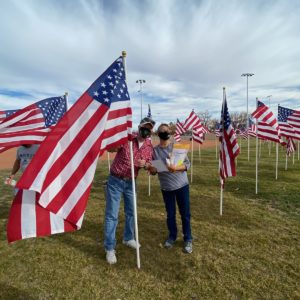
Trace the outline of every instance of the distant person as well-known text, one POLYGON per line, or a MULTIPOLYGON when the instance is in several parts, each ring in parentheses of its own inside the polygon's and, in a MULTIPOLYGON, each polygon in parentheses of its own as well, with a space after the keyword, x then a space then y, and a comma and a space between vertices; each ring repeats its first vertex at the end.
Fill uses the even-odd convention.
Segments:
MULTIPOLYGON (((31 161, 39 147, 39 145, 33 144, 24 144, 17 149, 16 159, 13 165, 13 167, 11 173, 8 178, 10 179, 10 181, 14 179, 16 174, 20 169, 22 173, 23 173, 31 161)), ((19 190, 15 189, 15 193, 19 190)))
MULTIPOLYGON (((171 132, 170 126, 167 124, 161 124, 158 128, 157 132, 160 142, 154 149, 153 160, 162 160, 167 166, 169 171, 159 172, 158 176, 167 214, 167 225, 169 233, 168 237, 164 243, 164 248, 171 248, 175 242, 177 238, 176 209, 176 201, 178 206, 182 222, 182 229, 184 237, 184 243, 183 252, 188 253, 192 253, 192 239, 190 219, 191 218, 190 211, 189 186, 187 171, 190 167, 190 163, 187 157, 185 159, 182 165, 176 166, 172 165, 168 165, 166 160, 169 159, 173 149, 173 143, 170 142, 171 132)), ((157 174, 157 169, 150 165, 149 170, 152 175, 157 174)))
MULTIPOLYGON (((116 245, 116 230, 118 222, 119 208, 122 195, 124 199, 125 225, 123 239, 123 244, 134 249, 138 246, 135 239, 134 228, 134 218, 133 195, 131 168, 130 153, 129 144, 127 143, 116 149, 110 149, 111 152, 118 151, 111 166, 106 189, 106 204, 104 230, 104 245, 106 253, 106 259, 109 264, 115 264, 117 261, 115 249, 116 245)), ((155 122, 151 119, 147 117, 140 121, 137 135, 133 140, 134 173, 136 178, 140 169, 143 168, 147 170, 150 165, 153 153, 153 147, 150 139, 155 122)))

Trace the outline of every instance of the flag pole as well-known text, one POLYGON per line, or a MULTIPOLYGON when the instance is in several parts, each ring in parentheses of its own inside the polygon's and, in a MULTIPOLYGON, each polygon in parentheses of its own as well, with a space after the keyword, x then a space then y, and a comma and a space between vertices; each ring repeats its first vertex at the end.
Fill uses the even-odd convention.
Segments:
MULTIPOLYGON (((256 182, 255 191, 257 195, 258 193, 258 122, 256 118, 256 182)), ((256 98, 256 108, 258 105, 258 98, 256 98)))
POLYGON ((193 180, 193 150, 194 146, 193 139, 193 135, 192 137, 192 146, 191 161, 191 184, 193 180))
POLYGON ((279 147, 278 143, 276 143, 276 174, 275 178, 277 181, 278 177, 278 154, 279 156, 278 151, 279 153, 278 149, 279 151, 278 147, 279 147))
POLYGON ((295 163, 295 150, 293 153, 293 166, 295 163))
POLYGON ((151 194, 151 176, 149 173, 148 180, 148 196, 152 195, 151 194))
POLYGON ((68 105, 69 107, 68 102, 68 92, 65 92, 64 97, 65 95, 66 103, 66 112, 68 109, 68 105))
POLYGON ((218 159, 217 146, 217 138, 215 135, 215 139, 216 153, 216 161, 218 159))
MULTIPOLYGON (((132 183, 133 195, 134 216, 135 232, 135 237, 137 246, 136 248, 137 268, 140 269, 140 260, 139 243, 138 230, 137 211, 137 200, 136 196, 135 179, 134 167, 133 150, 133 146, 132 141, 129 141, 130 154, 131 168, 132 183)), ((123 64, 125 71, 125 78, 126 76, 126 64, 125 60, 126 56, 126 51, 122 51, 122 58, 123 64)))
POLYGON ((269 158, 271 155, 271 144, 272 142, 270 140, 268 144, 269 148, 268 146, 269 150, 269 158))
POLYGON ((286 157, 285 166, 285 170, 287 170, 288 166, 288 155, 286 152, 286 157))
POLYGON ((220 194, 220 216, 222 216, 223 212, 223 188, 221 183, 220 194))
POLYGON ((299 159, 299 139, 298 141, 298 161, 299 159))
POLYGON ((240 145, 239 143, 240 147, 240 152, 241 154, 242 146, 242 138, 240 136, 240 145))

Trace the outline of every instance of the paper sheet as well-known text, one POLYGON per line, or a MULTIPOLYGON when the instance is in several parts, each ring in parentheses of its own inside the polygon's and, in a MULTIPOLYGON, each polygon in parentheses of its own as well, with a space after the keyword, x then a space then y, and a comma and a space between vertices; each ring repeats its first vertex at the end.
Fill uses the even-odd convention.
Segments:
POLYGON ((151 163, 153 167, 155 167, 157 170, 157 172, 168 172, 168 170, 166 166, 163 162, 162 160, 153 160, 151 163))

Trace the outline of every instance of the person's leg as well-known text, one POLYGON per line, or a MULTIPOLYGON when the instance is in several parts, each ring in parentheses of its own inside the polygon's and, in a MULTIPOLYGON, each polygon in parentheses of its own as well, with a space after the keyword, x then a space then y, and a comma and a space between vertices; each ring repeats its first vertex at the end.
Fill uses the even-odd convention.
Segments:
POLYGON ((180 213, 182 222, 182 229, 184 237, 184 241, 187 242, 192 241, 191 227, 190 222, 191 215, 190 214, 190 210, 189 189, 189 185, 187 185, 177 190, 176 191, 176 199, 180 213))
POLYGON ((123 182, 122 180, 112 176, 109 176, 106 189, 106 205, 105 216, 104 233, 105 237, 104 244, 105 250, 109 251, 114 249, 116 245, 116 241, 115 237, 116 233, 116 229, 118 222, 118 216, 121 197, 123 190, 123 182))
POLYGON ((172 191, 163 191, 162 189, 162 193, 165 204, 165 206, 167 214, 167 225, 169 232, 169 239, 175 241, 177 237, 177 233, 176 216, 176 208, 175 193, 172 191))
POLYGON ((124 203, 125 223, 123 239, 125 241, 127 241, 135 239, 134 230, 134 211, 133 198, 133 194, 132 181, 127 181, 125 182, 124 195, 124 203))

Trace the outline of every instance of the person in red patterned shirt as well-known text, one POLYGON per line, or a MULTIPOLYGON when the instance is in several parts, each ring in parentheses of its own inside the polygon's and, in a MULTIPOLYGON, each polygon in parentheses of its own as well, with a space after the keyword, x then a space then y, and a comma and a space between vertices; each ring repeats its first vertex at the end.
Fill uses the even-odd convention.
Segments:
MULTIPOLYGON (((117 262, 115 251, 116 243, 116 229, 118 222, 119 208, 122 194, 124 199, 125 225, 123 239, 123 244, 134 249, 138 246, 134 237, 134 218, 133 195, 131 168, 130 153, 129 144, 127 143, 115 149, 110 149, 111 152, 118 151, 111 166, 106 189, 106 204, 104 230, 104 245, 106 253, 106 259, 109 264, 113 264, 117 262)), ((138 175, 139 170, 143 168, 147 170, 149 168, 153 153, 153 147, 150 138, 155 122, 150 118, 147 117, 142 119, 139 126, 138 135, 133 140, 134 173, 136 178, 138 175)))

